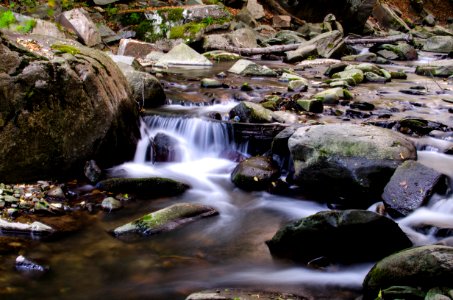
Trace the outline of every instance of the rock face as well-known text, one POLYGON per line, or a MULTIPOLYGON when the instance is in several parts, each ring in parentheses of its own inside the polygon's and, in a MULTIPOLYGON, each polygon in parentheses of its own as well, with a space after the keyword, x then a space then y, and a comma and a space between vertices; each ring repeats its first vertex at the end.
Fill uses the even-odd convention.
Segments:
POLYGON ((342 24, 346 32, 355 32, 360 33, 362 30, 368 18, 372 13, 376 0, 309 0, 310 1, 278 2, 286 9, 295 16, 309 22, 323 22, 325 16, 330 13, 334 14, 339 22, 342 24), (287 4, 289 3, 295 3, 293 4, 287 4))
POLYGON ((413 144, 402 135, 387 129, 370 126, 365 126, 350 124, 328 124, 299 128, 289 139, 288 144, 294 163, 295 171, 294 178, 297 183, 309 192, 320 193, 335 201, 341 198, 345 204, 365 207, 370 203, 366 199, 374 201, 379 200, 384 187, 392 175, 394 171, 404 160, 416 158, 416 150, 413 144))
POLYGON ((144 235, 149 235, 156 234, 161 232, 173 230, 182 225, 203 218, 219 214, 214 208, 202 205, 189 203, 179 203, 146 215, 136 220, 121 226, 113 230, 113 234, 117 235, 132 234, 134 233, 144 235))
POLYGON ((331 262, 351 263, 376 260, 398 251, 412 246, 411 242, 394 221, 388 218, 369 211, 355 210, 347 210, 343 211, 324 211, 299 220, 280 229, 271 240, 266 242, 272 254, 278 257, 288 258, 306 263, 314 259, 322 257, 331 262))
POLYGON ((377 263, 370 271, 364 280, 363 285, 365 295, 364 299, 374 299, 380 290, 392 286, 404 286, 419 287, 425 289, 442 286, 451 286, 451 280, 453 273, 453 247, 443 246, 431 245, 405 250, 387 257, 377 263))
POLYGON ((272 183, 272 181, 276 181, 280 175, 280 171, 275 162, 273 162, 271 158, 259 156, 260 157, 252 157, 243 161, 239 163, 233 171, 231 175, 231 179, 234 184, 238 187, 245 190, 263 190, 269 187, 272 183))
POLYGON ((29 35, 25 37, 16 34, 0 37, 0 57, 5 62, 0 69, 0 152, 1 157, 8 158, 0 160, 0 177, 5 181, 23 181, 56 176, 67 176, 74 171, 81 173, 85 162, 94 158, 102 168, 117 164, 133 157, 137 140, 139 136, 138 119, 138 106, 131 98, 128 83, 118 67, 108 56, 99 51, 87 48, 71 41, 39 36, 29 35), (20 44, 21 39, 32 39, 33 48, 20 44))
POLYGON ((190 187, 186 184, 165 178, 155 177, 151 177, 147 178, 110 178, 99 182, 96 186, 96 188, 115 193, 130 193, 143 196, 152 197, 173 196, 181 194, 187 190, 190 187))
POLYGON ((386 206, 398 216, 406 215, 426 203, 436 188, 441 185, 445 186, 446 176, 415 161, 406 161, 397 168, 390 181, 386 186, 382 197, 386 206))

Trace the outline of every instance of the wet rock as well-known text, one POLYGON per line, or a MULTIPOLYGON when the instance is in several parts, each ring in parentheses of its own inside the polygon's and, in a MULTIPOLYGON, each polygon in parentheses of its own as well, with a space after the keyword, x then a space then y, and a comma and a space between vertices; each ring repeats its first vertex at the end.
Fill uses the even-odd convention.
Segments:
POLYGON ((278 292, 262 291, 242 289, 228 288, 221 288, 223 289, 201 291, 190 294, 185 300, 233 300, 237 299, 244 300, 253 300, 258 298, 262 300, 272 300, 276 299, 295 300, 301 300, 307 298, 288 293, 278 292))
POLYGON ((231 175, 231 179, 234 184, 238 187, 245 190, 264 190, 270 187, 273 181, 276 181, 280 175, 280 171, 275 163, 271 158, 260 156, 256 157, 252 157, 243 161, 239 163, 233 171, 231 175))
POLYGON ((27 234, 32 236, 36 235, 40 236, 40 235, 44 236, 49 235, 55 232, 53 228, 45 224, 36 221, 29 224, 20 222, 12 222, 4 219, 0 217, 0 233, 17 234, 27 234))
POLYGON ((398 71, 394 72, 390 72, 392 80, 393 79, 403 79, 403 80, 407 79, 407 74, 405 72, 401 71, 398 71))
POLYGON ((344 56, 341 59, 341 60, 346 61, 365 62, 376 62, 377 58, 377 55, 374 53, 365 53, 363 54, 352 55, 344 56))
POLYGON ((177 139, 164 133, 159 132, 155 135, 153 143, 154 161, 159 162, 168 162, 177 161, 181 159, 178 150, 178 145, 179 143, 177 139))
POLYGON ((229 61, 238 60, 242 57, 241 56, 235 53, 228 52, 220 50, 213 50, 215 51, 211 51, 203 53, 203 55, 209 59, 210 59, 217 62, 222 61, 229 61))
POLYGON ((123 207, 121 201, 118 200, 112 197, 108 197, 104 199, 103 198, 101 205, 101 206, 104 210, 109 211, 117 210, 123 207))
POLYGON ((239 122, 252 123, 267 123, 272 122, 272 111, 265 108, 259 104, 247 101, 243 101, 235 106, 229 113, 230 119, 233 119, 237 117, 239 122))
POLYGON ((367 82, 382 83, 388 82, 386 81, 388 80, 384 77, 383 77, 371 72, 365 72, 364 74, 364 78, 365 78, 367 82))
POLYGON ((214 79, 208 78, 203 78, 200 83, 201 85, 201 87, 208 88, 219 88, 223 86, 223 84, 219 81, 214 79))
POLYGON ((437 190, 445 191, 447 185, 446 182, 446 176, 415 161, 406 161, 398 167, 388 183, 385 187, 382 197, 390 213, 392 213, 397 216, 405 216, 425 204, 426 204, 432 194, 437 190))
POLYGON ((421 136, 429 134, 433 130, 445 131, 449 130, 447 126, 441 123, 424 119, 408 117, 398 121, 394 127, 394 128, 402 133, 406 134, 415 135, 421 136))
POLYGON ((346 100, 350 99, 350 94, 344 92, 346 91, 342 88, 331 88, 318 93, 313 96, 314 99, 322 100, 323 104, 336 104, 338 103, 340 99, 346 99, 346 100))
POLYGON ((415 95, 420 96, 427 95, 427 92, 422 90, 412 89, 403 89, 399 90, 399 92, 410 95, 415 95))
POLYGON ((131 39, 121 39, 119 45, 117 52, 117 55, 126 56, 130 56, 136 58, 144 58, 151 52, 159 50, 155 43, 153 44, 137 40, 131 39))
POLYGON ((362 70, 358 69, 347 69, 343 71, 338 73, 333 74, 332 77, 334 79, 338 79, 345 80, 352 79, 355 84, 357 84, 361 83, 364 79, 364 74, 362 70))
POLYGON ((0 130, 0 155, 9 159, 0 161, 0 177, 4 180, 13 182, 33 180, 39 178, 66 176, 82 173, 84 164, 88 159, 95 159, 101 167, 108 167, 132 158, 139 135, 138 108, 136 104, 130 97, 129 85, 116 64, 105 54, 99 51, 82 46, 74 41, 57 39, 38 35, 23 36, 11 33, 0 38, 2 46, 10 45, 11 49, 21 49, 17 54, 25 59, 21 68, 14 76, 3 76, 0 82, 0 102, 5 104, 0 107, 0 115, 15 117, 6 119, 0 130), (33 40, 34 47, 27 48, 21 44, 27 39, 33 40))
POLYGON ((187 223, 203 218, 217 215, 218 213, 214 208, 204 205, 189 203, 178 203, 149 214, 117 228, 113 230, 113 234, 117 236, 128 234, 150 235, 173 230, 187 223))
POLYGON ((351 109, 347 109, 345 112, 345 117, 353 119, 363 119, 368 118, 373 114, 366 112, 353 110, 351 109))
POLYGON ((155 66, 160 67, 165 67, 171 65, 184 65, 207 66, 211 66, 214 64, 205 57, 194 50, 186 44, 183 43, 176 46, 163 56, 156 62, 155 66))
POLYGON ((142 196, 150 197, 154 198, 175 196, 183 193, 190 188, 187 184, 170 179, 158 177, 149 177, 147 178, 111 178, 98 182, 96 188, 114 193, 130 193, 142 196))
POLYGON ((228 71, 228 72, 244 76, 277 76, 277 73, 271 69, 265 66, 262 66, 251 61, 243 59, 239 59, 228 71))
POLYGON ((90 47, 100 44, 102 41, 101 36, 98 30, 96 24, 92 20, 89 14, 85 9, 81 8, 77 8, 69 11, 64 11, 60 19, 60 23, 67 28, 75 31, 78 37, 82 40, 84 44, 90 47))
POLYGON ((21 255, 20 255, 16 258, 15 265, 16 270, 28 276, 34 277, 38 277, 43 275, 48 272, 50 268, 49 267, 45 265, 39 264, 21 255))
POLYGON ((322 100, 318 99, 299 99, 301 100, 297 100, 297 104, 305 111, 315 113, 322 113, 324 109, 323 102, 322 100))
POLYGON ((298 127, 294 126, 291 126, 286 128, 281 131, 276 135, 275 136, 272 142, 272 144, 271 151, 273 155, 276 155, 280 157, 280 160, 284 160, 284 159, 289 157, 290 154, 288 146, 288 141, 290 137, 294 134, 298 127))
POLYGON ((338 62, 340 63, 335 63, 329 66, 324 73, 325 76, 332 77, 333 74, 338 73, 344 71, 344 69, 349 65, 343 62, 338 62))
POLYGON ((440 286, 451 286, 451 276, 453 273, 453 247, 433 245, 404 250, 387 257, 375 264, 363 281, 364 299, 374 299, 380 290, 393 286, 407 286, 424 289, 424 290, 440 286))
POLYGON ((384 76, 383 73, 384 70, 380 68, 376 65, 372 63, 360 63, 362 64, 354 65, 350 65, 346 67, 345 71, 352 70, 360 70, 364 73, 366 72, 375 73, 375 74, 380 76, 384 76))
POLYGON ((150 74, 146 72, 142 72, 133 70, 128 70, 123 72, 132 90, 132 98, 139 104, 141 108, 153 108, 158 107, 166 103, 166 96, 164 92, 163 88, 160 82, 157 78, 150 74))
POLYGON ((51 188, 46 193, 48 197, 50 197, 60 199, 65 199, 66 197, 62 187, 60 186, 55 186, 51 188))
POLYGON ((452 76, 453 74, 453 59, 445 59, 447 60, 442 60, 430 62, 428 64, 421 66, 417 66, 416 69, 416 74, 420 75, 429 76, 434 76, 445 77, 452 76))
POLYGON ((390 51, 394 53, 398 56, 397 60, 406 61, 412 60, 416 60, 418 59, 418 55, 416 49, 412 46, 404 42, 400 42, 396 44, 384 44, 376 47, 376 49, 373 48, 369 50, 371 51, 375 51, 386 50, 390 51))
POLYGON ((368 111, 374 110, 375 106, 372 104, 368 102, 353 102, 348 105, 353 109, 357 109, 361 110, 368 111))
POLYGON ((428 38, 423 45, 423 50, 432 52, 449 53, 453 51, 453 36, 435 36, 428 38))
MULTIPOLYGON (((280 76, 278 80, 282 82, 288 82, 296 80, 304 80, 304 78, 298 75, 293 73, 283 72, 281 76, 280 76)), ((308 80, 307 83, 308 85, 308 80)))
POLYGON ((266 242, 273 256, 290 259, 305 263, 320 257, 324 257, 331 262, 352 263, 371 261, 383 258, 397 251, 410 247, 412 243, 395 222, 388 218, 372 212, 363 210, 345 210, 343 211, 323 211, 299 220, 283 227, 274 235, 272 239, 266 242))
POLYGON ((380 57, 382 57, 387 60, 398 60, 399 58, 398 54, 392 51, 384 49, 383 49, 376 52, 380 57))
POLYGON ((374 126, 366 126, 350 124, 331 124, 327 125, 315 125, 298 129, 287 142, 294 161, 295 171, 294 181, 306 190, 318 194, 324 194, 324 201, 337 201, 346 203, 355 207, 365 207, 379 198, 385 186, 396 168, 406 159, 416 159, 416 150, 413 144, 402 135, 391 130, 379 128, 374 126))
POLYGON ((272 114, 272 119, 280 123, 287 124, 293 124, 297 122, 298 120, 298 118, 296 114, 292 112, 288 111, 273 111, 272 114))
POLYGON ((382 298, 385 299, 406 299, 421 300, 425 299, 426 292, 418 288, 407 286, 391 286, 391 287, 381 290, 382 298))
POLYGON ((433 288, 432 288, 426 293, 425 300, 450 300, 453 295, 453 290, 452 288, 444 287, 435 287, 433 288))
POLYGON ((85 177, 92 183, 97 183, 101 178, 103 174, 102 175, 102 171, 99 167, 94 160, 90 160, 85 163, 84 172, 85 177))

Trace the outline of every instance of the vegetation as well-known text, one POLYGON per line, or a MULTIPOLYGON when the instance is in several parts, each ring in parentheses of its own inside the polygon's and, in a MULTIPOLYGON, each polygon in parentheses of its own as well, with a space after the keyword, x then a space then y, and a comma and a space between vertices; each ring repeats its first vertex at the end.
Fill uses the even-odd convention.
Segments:
POLYGON ((51 44, 51 49, 55 50, 58 53, 68 53, 74 55, 79 54, 80 52, 80 50, 73 46, 64 44, 53 44, 52 46, 51 44))
POLYGON ((16 18, 14 16, 13 12, 9 10, 2 12, 0 12, 0 28, 7 28, 11 25, 17 22, 16 18))

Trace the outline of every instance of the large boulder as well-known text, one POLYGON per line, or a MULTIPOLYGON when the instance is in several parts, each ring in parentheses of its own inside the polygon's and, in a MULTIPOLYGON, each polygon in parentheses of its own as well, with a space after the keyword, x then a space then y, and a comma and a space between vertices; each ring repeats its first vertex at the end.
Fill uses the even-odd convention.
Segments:
POLYGON ((241 122, 250 123, 268 123, 272 121, 272 111, 263 107, 259 104, 247 101, 243 101, 235 106, 229 113, 230 118, 241 122))
POLYGON ((283 7, 288 10, 291 14, 309 22, 322 22, 327 14, 331 13, 335 15, 337 19, 343 26, 346 32, 352 32, 361 33, 368 18, 371 14, 376 1, 377 0, 310 0, 308 1, 280 1, 283 7))
MULTIPOLYGON (((407 286, 419 288, 426 290, 431 288, 444 286, 448 287, 452 286, 451 279, 453 276, 453 247, 436 245, 431 245, 405 250, 387 257, 375 264, 363 281, 364 299, 374 299, 378 296, 379 291, 392 286, 407 286)), ((437 298, 441 300, 446 298, 437 298)))
POLYGON ((429 38, 428 38, 423 45, 423 50, 426 51, 434 52, 447 53, 453 52, 453 36, 434 36, 429 38))
POLYGON ((380 25, 387 29, 391 29, 403 32, 407 32, 411 30, 404 21, 389 5, 380 0, 378 0, 376 5, 374 7, 372 13, 373 17, 378 21, 380 25))
POLYGON ((453 75, 453 59, 448 59, 444 60, 434 61, 428 63, 428 64, 421 65, 416 67, 416 74, 421 75, 430 76, 447 77, 453 75))
POLYGON ((156 62, 155 66, 160 67, 166 67, 170 65, 185 65, 190 66, 188 65, 199 66, 211 66, 214 64, 205 57, 197 52, 186 44, 183 43, 176 46, 163 56, 156 62))
POLYGON ((280 171, 278 167, 274 161, 270 158, 261 156, 252 157, 243 161, 239 163, 233 171, 231 175, 231 179, 234 184, 238 187, 245 190, 263 190, 268 188, 271 186, 272 182, 277 180, 280 175, 280 171))
POLYGON ((381 259, 395 252, 412 246, 411 242, 395 222, 388 218, 372 212, 363 210, 347 210, 343 211, 323 211, 294 222, 280 229, 271 240, 266 242, 273 256, 287 258, 306 263, 321 257, 331 262, 353 263, 381 259))
POLYGON ((308 192, 312 192, 318 195, 327 196, 324 200, 362 207, 368 206, 371 202, 378 201, 385 185, 388 181, 397 167, 404 161, 410 159, 416 159, 416 150, 413 143, 400 134, 394 131, 373 126, 368 126, 349 124, 331 124, 327 125, 317 125, 299 128, 289 139, 288 144, 294 163, 295 171, 294 180, 308 192))
POLYGON ((90 17, 89 13, 83 8, 77 8, 65 12, 61 14, 60 19, 61 24, 69 29, 74 31, 82 42, 86 45, 91 47, 100 44, 102 41, 101 36, 96 25, 90 17))
POLYGON ((0 160, 0 177, 5 181, 25 181, 40 178, 71 176, 71 172, 82 173, 85 162, 94 158, 102 169, 132 158, 139 135, 138 118, 138 106, 131 98, 130 88, 122 72, 110 58, 102 52, 82 46, 76 42, 35 35, 22 36, 18 34, 9 33, 0 37, 0 55, 2 62, 0 69, 0 155, 4 159, 0 160))

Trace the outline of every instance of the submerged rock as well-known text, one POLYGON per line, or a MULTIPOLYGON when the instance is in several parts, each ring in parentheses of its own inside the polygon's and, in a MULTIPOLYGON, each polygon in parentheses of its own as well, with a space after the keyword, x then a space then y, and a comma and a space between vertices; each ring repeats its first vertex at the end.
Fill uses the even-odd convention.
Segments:
POLYGON ((264 190, 270 187, 272 183, 278 179, 280 175, 280 171, 278 167, 274 161, 270 158, 261 156, 249 158, 239 163, 233 171, 231 175, 231 179, 234 184, 238 187, 245 190, 264 190))
POLYGON ((48 272, 50 268, 49 267, 45 265, 39 264, 21 255, 20 255, 16 258, 15 265, 16 270, 28 276, 34 277, 38 277, 43 275, 48 272))
POLYGON ((97 182, 96 188, 115 193, 130 193, 150 197, 166 197, 178 195, 183 193, 190 188, 187 184, 166 178, 156 177, 150 177, 146 178, 111 178, 97 182))
POLYGON ((363 281, 364 299, 374 299, 378 294, 379 290, 394 286, 408 286, 425 289, 426 290, 434 287, 445 286, 451 286, 451 280, 453 273, 453 247, 432 245, 405 250, 387 257, 375 264, 363 281))
POLYGON ((203 218, 219 214, 214 208, 207 206, 198 204, 186 203, 179 203, 146 215, 136 220, 121 226, 113 230, 113 234, 119 236, 121 235, 134 233, 144 235, 150 235, 173 230, 182 225, 203 218))
POLYGON ((407 139, 402 135, 391 130, 376 127, 350 124, 330 124, 326 125, 317 125, 300 128, 289 138, 288 145, 294 161, 295 172, 294 176, 295 182, 308 191, 326 196, 335 198, 339 201, 364 207, 368 206, 370 202, 379 200, 385 185, 395 170, 403 161, 416 158, 416 150, 412 142, 407 139))
POLYGON ((346 210, 344 211, 323 211, 292 223, 280 229, 272 239, 266 242, 272 254, 277 257, 288 258, 305 263, 321 257, 331 262, 355 263, 380 259, 395 252, 412 246, 411 242, 395 222, 388 218, 372 212, 363 210, 346 210))
POLYGON ((382 197, 386 205, 390 212, 396 213, 397 216, 407 215, 416 209, 427 203, 430 197, 436 189, 440 189, 445 190, 447 186, 446 181, 446 176, 415 161, 406 161, 398 167, 388 183, 385 187, 382 197))
POLYGON ((53 228, 47 225, 37 221, 31 223, 13 222, 4 219, 0 217, 0 233, 16 233, 20 234, 41 235, 49 235, 55 232, 53 228))

